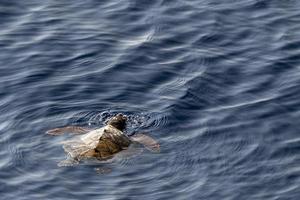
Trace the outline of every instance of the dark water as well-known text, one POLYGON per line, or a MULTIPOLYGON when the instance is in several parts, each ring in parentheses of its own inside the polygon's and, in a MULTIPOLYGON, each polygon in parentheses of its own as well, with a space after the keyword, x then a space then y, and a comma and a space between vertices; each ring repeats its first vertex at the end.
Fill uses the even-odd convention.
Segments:
POLYGON ((165 0, 97 0, 77 1, 57 0, 34 0, 24 1, 0 0, 0 189, 1 199, 147 199, 276 199, 281 200, 300 199, 300 3, 296 0, 206 0, 169 1, 165 0), (100 127, 108 117, 120 111, 130 117, 127 133, 146 132, 161 143, 161 154, 156 154, 146 151, 133 157, 98 165, 111 168, 113 172, 97 176, 92 165, 81 165, 73 167, 58 167, 57 163, 66 157, 59 143, 68 137, 51 137, 44 134, 47 129, 67 125, 77 125, 93 127, 100 127))

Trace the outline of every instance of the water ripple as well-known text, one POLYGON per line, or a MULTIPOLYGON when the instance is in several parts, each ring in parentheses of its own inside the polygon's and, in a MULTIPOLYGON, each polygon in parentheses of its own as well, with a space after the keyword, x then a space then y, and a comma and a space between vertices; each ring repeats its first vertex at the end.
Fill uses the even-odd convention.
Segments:
POLYGON ((299 92, 299 32, 299 1, 234 0, 226 1, 168 1, 164 0, 146 1, 126 1, 122 0, 104 1, 31 1, 1 1, 0 6, 1 25, 0 36, 0 149, 0 191, 3 199, 134 199, 299 199, 299 119, 300 113, 299 92), (117 113, 124 113, 128 118, 126 134, 145 133, 158 140, 161 145, 161 152, 157 154, 150 152, 138 145, 107 163, 86 163, 71 167, 58 167, 57 163, 66 158, 60 143, 71 136, 50 137, 44 132, 51 128, 69 125, 75 125, 95 128, 104 126, 107 120, 117 113), (109 174, 96 175, 95 167, 112 170, 109 174))

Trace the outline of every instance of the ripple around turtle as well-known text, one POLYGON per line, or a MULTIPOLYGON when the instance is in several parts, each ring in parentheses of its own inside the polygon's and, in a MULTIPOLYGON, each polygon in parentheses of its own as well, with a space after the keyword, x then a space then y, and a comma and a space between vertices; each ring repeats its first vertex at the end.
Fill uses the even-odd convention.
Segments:
MULTIPOLYGON (((101 111, 83 112, 77 113, 72 116, 68 117, 66 115, 59 117, 60 119, 67 118, 63 121, 68 121, 67 124, 72 125, 86 126, 92 128, 98 128, 104 126, 108 119, 114 116, 119 113, 124 114, 128 119, 127 123, 127 127, 125 131, 126 134, 131 135, 138 133, 144 133, 153 136, 154 131, 162 128, 167 124, 167 119, 164 115, 160 115, 157 113, 146 114, 142 112, 140 113, 125 112, 121 112, 119 108, 112 108, 109 110, 101 111)), ((137 160, 145 150, 141 145, 135 145, 129 149, 125 151, 120 153, 111 160, 109 160, 106 162, 99 162, 87 161, 82 165, 109 168, 116 168, 116 163, 120 168, 122 167, 127 169, 130 166, 134 165, 136 161, 137 156, 137 160)), ((63 141, 66 137, 62 137, 62 138, 52 142, 53 145, 59 141, 63 141)))
POLYGON ((140 113, 121 110, 121 108, 110 108, 112 109, 101 111, 96 111, 84 112, 78 113, 73 116, 70 117, 69 123, 72 124, 84 124, 88 126, 92 126, 97 127, 105 125, 105 124, 108 120, 110 118, 114 116, 119 113, 123 114, 128 118, 127 125, 127 129, 135 130, 136 129, 144 129, 152 127, 155 128, 159 127, 161 128, 167 124, 168 122, 167 117, 162 114, 156 113, 149 113, 143 112, 141 111, 140 113))

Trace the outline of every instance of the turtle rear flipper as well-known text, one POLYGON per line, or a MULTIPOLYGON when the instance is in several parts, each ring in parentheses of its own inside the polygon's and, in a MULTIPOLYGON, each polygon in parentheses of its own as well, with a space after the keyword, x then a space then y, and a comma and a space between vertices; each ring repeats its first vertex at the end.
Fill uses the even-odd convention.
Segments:
POLYGON ((130 137, 132 140, 141 144, 145 146, 144 147, 153 152, 159 152, 160 150, 160 146, 157 141, 149 136, 139 133, 140 134, 136 134, 130 137))
POLYGON ((75 159, 71 158, 68 158, 65 160, 60 161, 57 165, 60 167, 68 167, 76 165, 80 164, 79 163, 79 161, 75 159))
POLYGON ((101 173, 101 175, 108 174, 112 172, 112 169, 111 168, 101 167, 97 167, 93 169, 97 172, 96 173, 100 175, 101 173))

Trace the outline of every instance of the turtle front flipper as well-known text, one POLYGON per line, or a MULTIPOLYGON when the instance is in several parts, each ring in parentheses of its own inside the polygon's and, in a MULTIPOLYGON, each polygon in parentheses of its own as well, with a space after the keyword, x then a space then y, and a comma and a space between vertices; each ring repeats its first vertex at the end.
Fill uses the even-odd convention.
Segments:
POLYGON ((149 136, 139 133, 140 134, 136 134, 130 137, 131 140, 139 143, 143 145, 144 145, 144 147, 153 152, 159 152, 160 150, 160 146, 158 142, 154 139, 149 136))
POLYGON ((69 126, 65 127, 52 129, 47 131, 46 134, 53 135, 61 135, 65 133, 83 134, 87 133, 92 130, 87 128, 76 126, 69 126))

